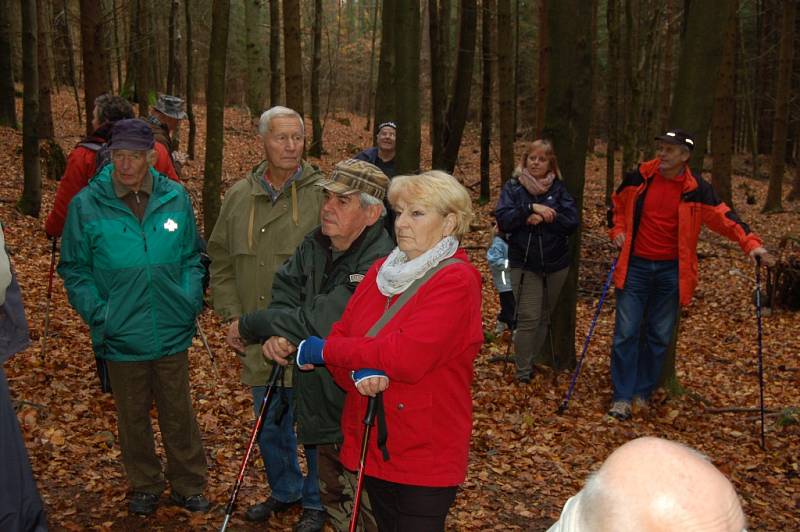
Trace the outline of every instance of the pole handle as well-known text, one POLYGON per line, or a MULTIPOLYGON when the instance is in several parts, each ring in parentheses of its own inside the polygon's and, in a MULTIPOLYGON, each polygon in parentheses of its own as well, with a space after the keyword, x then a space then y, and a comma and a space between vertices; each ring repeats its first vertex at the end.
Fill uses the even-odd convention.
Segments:
POLYGON ((366 426, 372 426, 374 423, 376 415, 379 394, 373 397, 369 397, 368 401, 367 408, 363 422, 366 426))

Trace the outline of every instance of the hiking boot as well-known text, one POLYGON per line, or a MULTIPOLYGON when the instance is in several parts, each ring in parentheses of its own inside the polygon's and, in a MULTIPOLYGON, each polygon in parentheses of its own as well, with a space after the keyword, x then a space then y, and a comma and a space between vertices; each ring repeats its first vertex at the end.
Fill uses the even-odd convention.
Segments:
POLYGON ((277 514, 285 511, 297 505, 301 502, 301 499, 288 503, 279 501, 270 496, 267 500, 250 507, 246 512, 245 515, 246 520, 252 522, 261 522, 266 520, 273 514, 277 514))
POLYGON ((631 416, 631 405, 630 401, 622 400, 618 400, 613 402, 611 407, 608 412, 608 416, 612 417, 621 421, 628 420, 631 416))
POLYGON ((304 508, 300 520, 294 527, 294 532, 319 532, 323 530, 327 517, 327 512, 324 510, 320 510, 304 508))
POLYGON ((497 321, 496 326, 494 330, 494 335, 497 336, 501 336, 504 331, 508 329, 508 325, 504 322, 500 321, 497 321))
POLYGON ((160 496, 155 494, 142 492, 133 492, 129 499, 128 508, 130 513, 147 516, 155 512, 159 502, 160 496))
POLYGON ((183 496, 173 491, 170 495, 171 501, 177 505, 191 512, 205 512, 209 510, 210 504, 203 494, 197 494, 189 496, 183 496))

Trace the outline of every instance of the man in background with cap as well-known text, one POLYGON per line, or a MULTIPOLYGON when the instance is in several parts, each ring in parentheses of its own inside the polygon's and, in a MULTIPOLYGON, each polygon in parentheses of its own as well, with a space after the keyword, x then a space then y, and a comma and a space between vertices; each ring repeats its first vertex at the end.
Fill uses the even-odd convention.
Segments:
POLYGON ((658 384, 664 360, 676 322, 680 305, 689 305, 697 282, 697 258, 696 249, 699 233, 703 225, 739 244, 742 250, 752 258, 766 256, 767 252, 760 239, 729 207, 719 200, 710 184, 692 173, 688 165, 695 142, 690 134, 680 129, 673 129, 658 137, 657 158, 640 164, 636 170, 627 173, 612 199, 613 204, 609 216, 611 241, 621 250, 614 275, 617 303, 611 369, 614 394, 609 415, 622 421, 631 417, 631 406, 644 407, 658 384))
MULTIPOLYGON (((266 156, 247 176, 236 183, 226 192, 218 218, 208 243, 208 252, 211 258, 211 291, 214 310, 225 321, 235 320, 243 314, 266 309, 272 298, 273 277, 284 262, 290 258, 305 235, 318 225, 322 193, 315 184, 322 176, 321 172, 303 160, 305 133, 303 120, 295 110, 276 105, 262 114, 259 123, 259 132, 266 156)), ((249 508, 245 517, 251 521, 265 521, 271 514, 284 511, 301 502, 303 507, 322 510, 316 477, 304 479, 297 460, 297 447, 291 410, 280 418, 280 424, 273 423, 280 401, 273 401, 258 441, 271 491, 270 498, 249 508)), ((238 352, 242 364, 241 381, 251 388, 256 415, 265 394, 267 382, 274 364, 263 359, 260 345, 253 344, 238 352)), ((293 371, 286 371, 280 388, 291 388, 293 371)))
POLYGON ((186 119, 187 115, 183 109, 184 100, 175 96, 162 94, 158 98, 154 107, 151 108, 150 114, 146 119, 153 133, 156 142, 163 146, 166 150, 177 174, 180 174, 180 164, 174 159, 173 133, 177 130, 180 121, 186 119))
MULTIPOLYGON (((378 125, 376 136, 376 146, 366 149, 355 155, 355 159, 366 161, 376 166, 390 179, 395 176, 396 137, 397 129, 396 122, 388 121, 378 125)), ((386 199, 384 203, 387 213, 384 221, 386 229, 394 241, 394 225, 395 215, 386 199)))
POLYGON ((132 493, 128 506, 131 513, 149 515, 155 511, 168 480, 171 487, 171 501, 191 511, 208 511, 209 503, 203 495, 207 473, 206 459, 190 397, 187 350, 195 333, 195 319, 203 307, 202 276, 194 214, 186 190, 150 167, 156 159, 153 134, 147 124, 135 118, 115 122, 110 143, 111 161, 70 203, 62 239, 61 259, 58 267, 71 303, 89 327, 95 356, 106 359, 116 407, 122 459, 132 493), (167 459, 166 480, 156 453, 149 412, 154 400, 167 459))
MULTIPOLYGON (((394 245, 379 219, 385 214, 383 204, 389 180, 378 167, 364 161, 350 159, 337 164, 329 179, 318 181, 325 194, 320 213, 321 225, 308 234, 291 257, 275 275, 272 291, 272 301, 267 309, 244 315, 231 325, 231 335, 246 343, 263 343, 263 356, 284 366, 300 341, 310 336, 327 336, 333 324, 339 320, 352 294, 374 261, 389 254, 394 245)), ((340 419, 345 394, 334 382, 328 370, 295 373, 294 394, 288 402, 294 409, 298 441, 304 444, 306 454, 319 451, 319 475, 323 501, 336 530, 347 530, 352 504, 353 491, 344 477, 345 472, 338 459, 338 447, 341 443, 340 419)), ((305 509, 303 519, 295 530, 301 532, 320 531, 325 521, 325 512, 319 512, 303 526, 309 511, 305 509)), ((365 523, 367 530, 376 530, 367 509, 365 523)))

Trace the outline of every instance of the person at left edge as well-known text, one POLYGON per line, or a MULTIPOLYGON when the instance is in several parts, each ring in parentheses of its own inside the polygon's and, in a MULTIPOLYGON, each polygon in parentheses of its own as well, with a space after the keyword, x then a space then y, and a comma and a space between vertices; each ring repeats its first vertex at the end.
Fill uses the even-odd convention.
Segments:
POLYGON ((193 210, 186 190, 150 167, 155 160, 154 139, 148 124, 136 119, 124 119, 113 125, 111 145, 111 162, 70 202, 62 240, 61 258, 58 268, 72 305, 89 326, 95 355, 107 360, 116 409, 122 459, 132 493, 128 504, 129 512, 146 515, 153 513, 169 480, 172 501, 191 511, 207 511, 210 505, 203 493, 206 483, 207 463, 190 395, 187 350, 195 333, 195 320, 202 308, 202 275, 193 210), (149 411, 154 400, 167 459, 166 479, 156 452, 149 411))

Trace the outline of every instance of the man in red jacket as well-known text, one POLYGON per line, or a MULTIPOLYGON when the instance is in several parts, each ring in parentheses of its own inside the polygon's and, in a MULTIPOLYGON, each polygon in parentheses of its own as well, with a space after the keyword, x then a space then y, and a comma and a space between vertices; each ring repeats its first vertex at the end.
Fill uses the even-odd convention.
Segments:
POLYGON ((657 386, 680 305, 688 305, 697 283, 697 260, 696 249, 699 232, 703 225, 739 244, 742 250, 752 258, 767 255, 760 238, 726 205, 720 201, 709 184, 693 174, 688 165, 695 142, 690 134, 680 129, 673 129, 656 138, 658 142, 657 158, 640 164, 637 170, 627 173, 612 199, 613 222, 609 234, 614 244, 621 249, 614 277, 617 301, 611 370, 614 393, 609 416, 622 420, 630 418, 632 401, 643 406, 657 386), (646 335, 640 343, 640 333, 646 335))
MULTIPOLYGON (((76 194, 87 185, 89 181, 98 172, 97 155, 110 138, 111 129, 114 123, 120 120, 134 117, 132 106, 125 98, 105 94, 95 98, 92 124, 94 131, 91 135, 81 140, 68 157, 66 169, 57 189, 53 207, 45 223, 45 231, 51 239, 61 237, 69 203, 76 194)), ((155 148, 157 155, 155 169, 176 182, 180 182, 166 148, 158 143, 155 148)))

